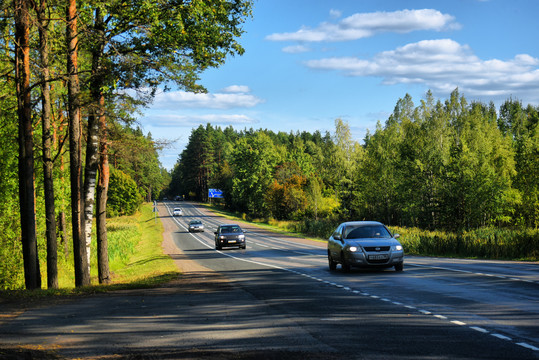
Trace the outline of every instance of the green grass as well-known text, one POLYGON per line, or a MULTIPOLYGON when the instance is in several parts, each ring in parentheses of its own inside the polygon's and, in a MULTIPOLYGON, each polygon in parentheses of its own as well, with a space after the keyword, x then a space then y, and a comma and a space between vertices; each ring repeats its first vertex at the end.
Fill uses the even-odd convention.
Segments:
MULTIPOLYGON (((72 250, 70 250, 71 256, 64 257, 62 248, 58 263, 59 271, 59 289, 46 289, 30 291, 20 290, 0 291, 0 298, 16 300, 20 297, 30 301, 53 296, 72 296, 123 289, 142 288, 153 287, 177 278, 180 274, 172 259, 168 256, 163 254, 161 244, 163 240, 163 227, 160 220, 154 220, 151 204, 144 204, 139 212, 132 216, 125 216, 107 219, 107 228, 109 251, 109 267, 111 274, 111 283, 106 285, 98 284, 96 249, 93 240, 91 252, 91 286, 75 287, 74 278, 72 250)), ((42 264, 42 283, 46 286, 46 264, 42 264)))

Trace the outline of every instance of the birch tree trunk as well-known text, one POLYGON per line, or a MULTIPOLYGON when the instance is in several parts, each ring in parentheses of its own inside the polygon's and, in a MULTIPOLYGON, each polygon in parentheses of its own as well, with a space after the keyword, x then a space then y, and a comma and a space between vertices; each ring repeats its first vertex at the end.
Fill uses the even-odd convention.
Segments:
MULTIPOLYGON (((103 84, 103 72, 102 63, 105 40, 105 26, 102 12, 100 8, 95 9, 94 29, 97 41, 92 52, 92 98, 94 105, 94 120, 98 128, 99 140, 99 163, 95 165, 98 167, 99 173, 97 188, 96 222, 98 273, 99 284, 110 282, 110 275, 108 257, 108 243, 106 225, 106 209, 109 175, 108 155, 107 132, 107 128, 105 110, 105 98, 102 90, 103 84)), ((97 143, 95 149, 97 153, 97 143)))
POLYGON ((80 90, 78 75, 78 56, 77 13, 76 0, 69 0, 66 12, 67 27, 66 28, 66 40, 68 53, 67 60, 68 86, 69 131, 70 165, 71 198, 72 216, 72 224, 74 259, 75 277, 75 286, 85 286, 90 284, 90 279, 86 246, 83 235, 84 225, 84 218, 82 208, 82 165, 81 134, 81 114, 79 94, 80 90))

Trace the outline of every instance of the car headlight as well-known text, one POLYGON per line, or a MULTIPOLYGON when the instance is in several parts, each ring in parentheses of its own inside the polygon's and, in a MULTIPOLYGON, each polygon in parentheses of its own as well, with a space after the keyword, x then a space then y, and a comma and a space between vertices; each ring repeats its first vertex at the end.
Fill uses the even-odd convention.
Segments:
POLYGON ((403 249, 402 245, 394 245, 393 248, 394 251, 402 251, 403 249))
POLYGON ((241 240, 242 240, 246 237, 244 235, 240 235, 237 237, 241 240))
POLYGON ((350 246, 352 247, 349 247, 349 251, 351 252, 355 252, 358 251, 358 247, 354 246, 350 246))
POLYGON ((222 240, 226 239, 226 237, 222 235, 218 238, 222 240))

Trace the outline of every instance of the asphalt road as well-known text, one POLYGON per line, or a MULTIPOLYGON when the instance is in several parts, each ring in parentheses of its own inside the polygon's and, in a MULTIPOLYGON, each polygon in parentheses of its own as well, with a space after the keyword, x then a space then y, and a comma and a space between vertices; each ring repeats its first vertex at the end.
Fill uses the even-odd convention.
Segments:
POLYGON ((279 235, 246 224, 247 249, 214 250, 213 232, 219 223, 231 222, 212 214, 194 203, 160 203, 159 212, 173 249, 169 252, 178 264, 197 264, 187 269, 184 279, 167 287, 146 291, 119 292, 28 310, 7 321, 0 321, 0 345, 23 345, 55 350, 57 354, 67 358, 97 358, 101 356, 132 356, 129 358, 301 359, 539 359, 539 264, 495 261, 479 261, 416 257, 406 257, 404 272, 353 270, 349 273, 328 271, 325 243, 279 235), (189 219, 201 219, 206 226, 206 232, 190 234, 186 229, 189 219), (183 217, 171 217, 173 206, 181 206, 185 212, 183 217))

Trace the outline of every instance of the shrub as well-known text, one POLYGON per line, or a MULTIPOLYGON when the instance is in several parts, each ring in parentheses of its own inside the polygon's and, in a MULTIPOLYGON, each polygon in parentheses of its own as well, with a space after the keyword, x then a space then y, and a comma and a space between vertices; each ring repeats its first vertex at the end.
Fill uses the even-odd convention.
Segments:
POLYGON ((107 216, 111 217, 123 215, 133 215, 139 208, 143 201, 143 198, 139 191, 135 181, 131 177, 120 170, 111 168, 108 194, 107 211, 107 216))

